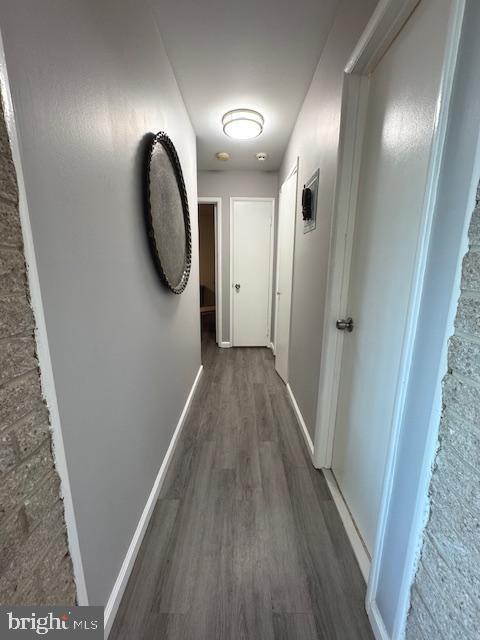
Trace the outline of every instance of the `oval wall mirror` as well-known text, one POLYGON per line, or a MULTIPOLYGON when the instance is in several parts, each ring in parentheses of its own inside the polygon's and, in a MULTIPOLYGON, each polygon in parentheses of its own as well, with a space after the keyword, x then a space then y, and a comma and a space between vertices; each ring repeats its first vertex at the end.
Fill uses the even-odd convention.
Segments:
POLYGON ((181 166, 173 143, 165 133, 161 132, 154 137, 148 152, 147 169, 147 230, 154 261, 162 281, 173 293, 180 294, 185 288, 189 278, 191 262, 191 239, 188 203, 181 166))

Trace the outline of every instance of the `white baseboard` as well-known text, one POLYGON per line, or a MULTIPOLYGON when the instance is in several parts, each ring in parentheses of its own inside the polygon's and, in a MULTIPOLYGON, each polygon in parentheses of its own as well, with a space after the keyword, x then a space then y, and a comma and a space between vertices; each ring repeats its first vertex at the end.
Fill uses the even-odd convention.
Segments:
POLYGON ((313 461, 314 449, 314 445, 302 415, 300 409, 294 396, 291 388, 289 384, 287 383, 286 387, 298 422, 301 428, 302 434, 305 440, 308 449, 313 461))
POLYGON ((376 602, 373 602, 371 605, 367 606, 367 612, 374 635, 376 640, 391 640, 387 630, 385 626, 381 615, 378 609, 376 602))
POLYGON ((217 345, 221 348, 229 348, 233 345, 230 344, 232 343, 228 341, 229 342, 221 342, 217 345))
POLYGON ((186 401, 170 443, 139 521, 111 593, 105 608, 104 616, 105 640, 109 635, 137 555, 151 517, 169 466, 177 442, 194 395, 204 366, 201 365, 186 401))
POLYGON ((330 469, 322 469, 325 478, 329 489, 336 507, 338 511, 361 571, 366 583, 368 583, 371 563, 371 558, 355 525, 354 521, 346 504, 332 472, 330 469))

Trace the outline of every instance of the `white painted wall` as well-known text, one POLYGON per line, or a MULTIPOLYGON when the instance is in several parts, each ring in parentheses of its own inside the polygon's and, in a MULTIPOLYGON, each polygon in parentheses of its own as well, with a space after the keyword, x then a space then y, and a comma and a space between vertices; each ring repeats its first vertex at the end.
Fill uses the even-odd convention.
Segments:
POLYGON ((0 20, 19 136, 20 148, 59 409, 90 604, 106 603, 200 364, 195 137, 151 11, 145 0, 46 0, 40 4, 34 0, 0 0, 0 20), (193 266, 189 284, 181 297, 169 293, 161 287, 149 254, 143 222, 141 180, 143 135, 165 129, 176 145, 183 168, 192 216, 193 266))
MULTIPOLYGON (((230 341, 230 216, 230 198, 234 196, 275 197, 275 210, 277 210, 278 190, 278 174, 273 172, 259 171, 198 171, 198 196, 203 197, 222 197, 222 284, 222 340, 226 342, 230 341)), ((273 327, 271 333, 273 339, 273 327)))
POLYGON ((321 354, 321 344, 331 221, 337 165, 343 69, 375 6, 375 0, 343 0, 339 6, 336 17, 285 153, 279 175, 279 184, 283 183, 295 161, 299 156, 299 169, 294 264, 289 374, 290 384, 312 438, 314 434, 321 354), (305 183, 318 167, 320 169, 317 226, 315 231, 304 235, 301 214, 301 192, 305 183))

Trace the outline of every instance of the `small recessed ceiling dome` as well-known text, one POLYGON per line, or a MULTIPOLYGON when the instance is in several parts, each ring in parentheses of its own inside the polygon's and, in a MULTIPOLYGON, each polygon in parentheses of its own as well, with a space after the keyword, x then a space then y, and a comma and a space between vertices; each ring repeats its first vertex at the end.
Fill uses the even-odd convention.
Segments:
POLYGON ((216 158, 219 160, 224 161, 228 161, 230 158, 230 154, 227 152, 219 152, 217 153, 216 154, 216 158))
POLYGON ((258 161, 263 162, 268 158, 268 154, 265 152, 258 152, 255 157, 256 157, 258 161))
POLYGON ((237 109, 225 113, 222 119, 223 130, 226 135, 235 139, 244 140, 255 138, 259 136, 263 131, 264 119, 262 115, 254 110, 246 109, 237 109))

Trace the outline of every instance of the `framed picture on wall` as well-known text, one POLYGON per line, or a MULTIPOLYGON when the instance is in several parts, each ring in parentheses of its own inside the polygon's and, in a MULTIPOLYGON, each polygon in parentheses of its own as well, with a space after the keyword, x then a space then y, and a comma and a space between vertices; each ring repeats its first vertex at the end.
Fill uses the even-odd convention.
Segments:
POLYGON ((303 190, 302 197, 302 212, 304 223, 304 234, 312 232, 316 227, 318 192, 319 176, 319 168, 316 171, 306 183, 303 190))

